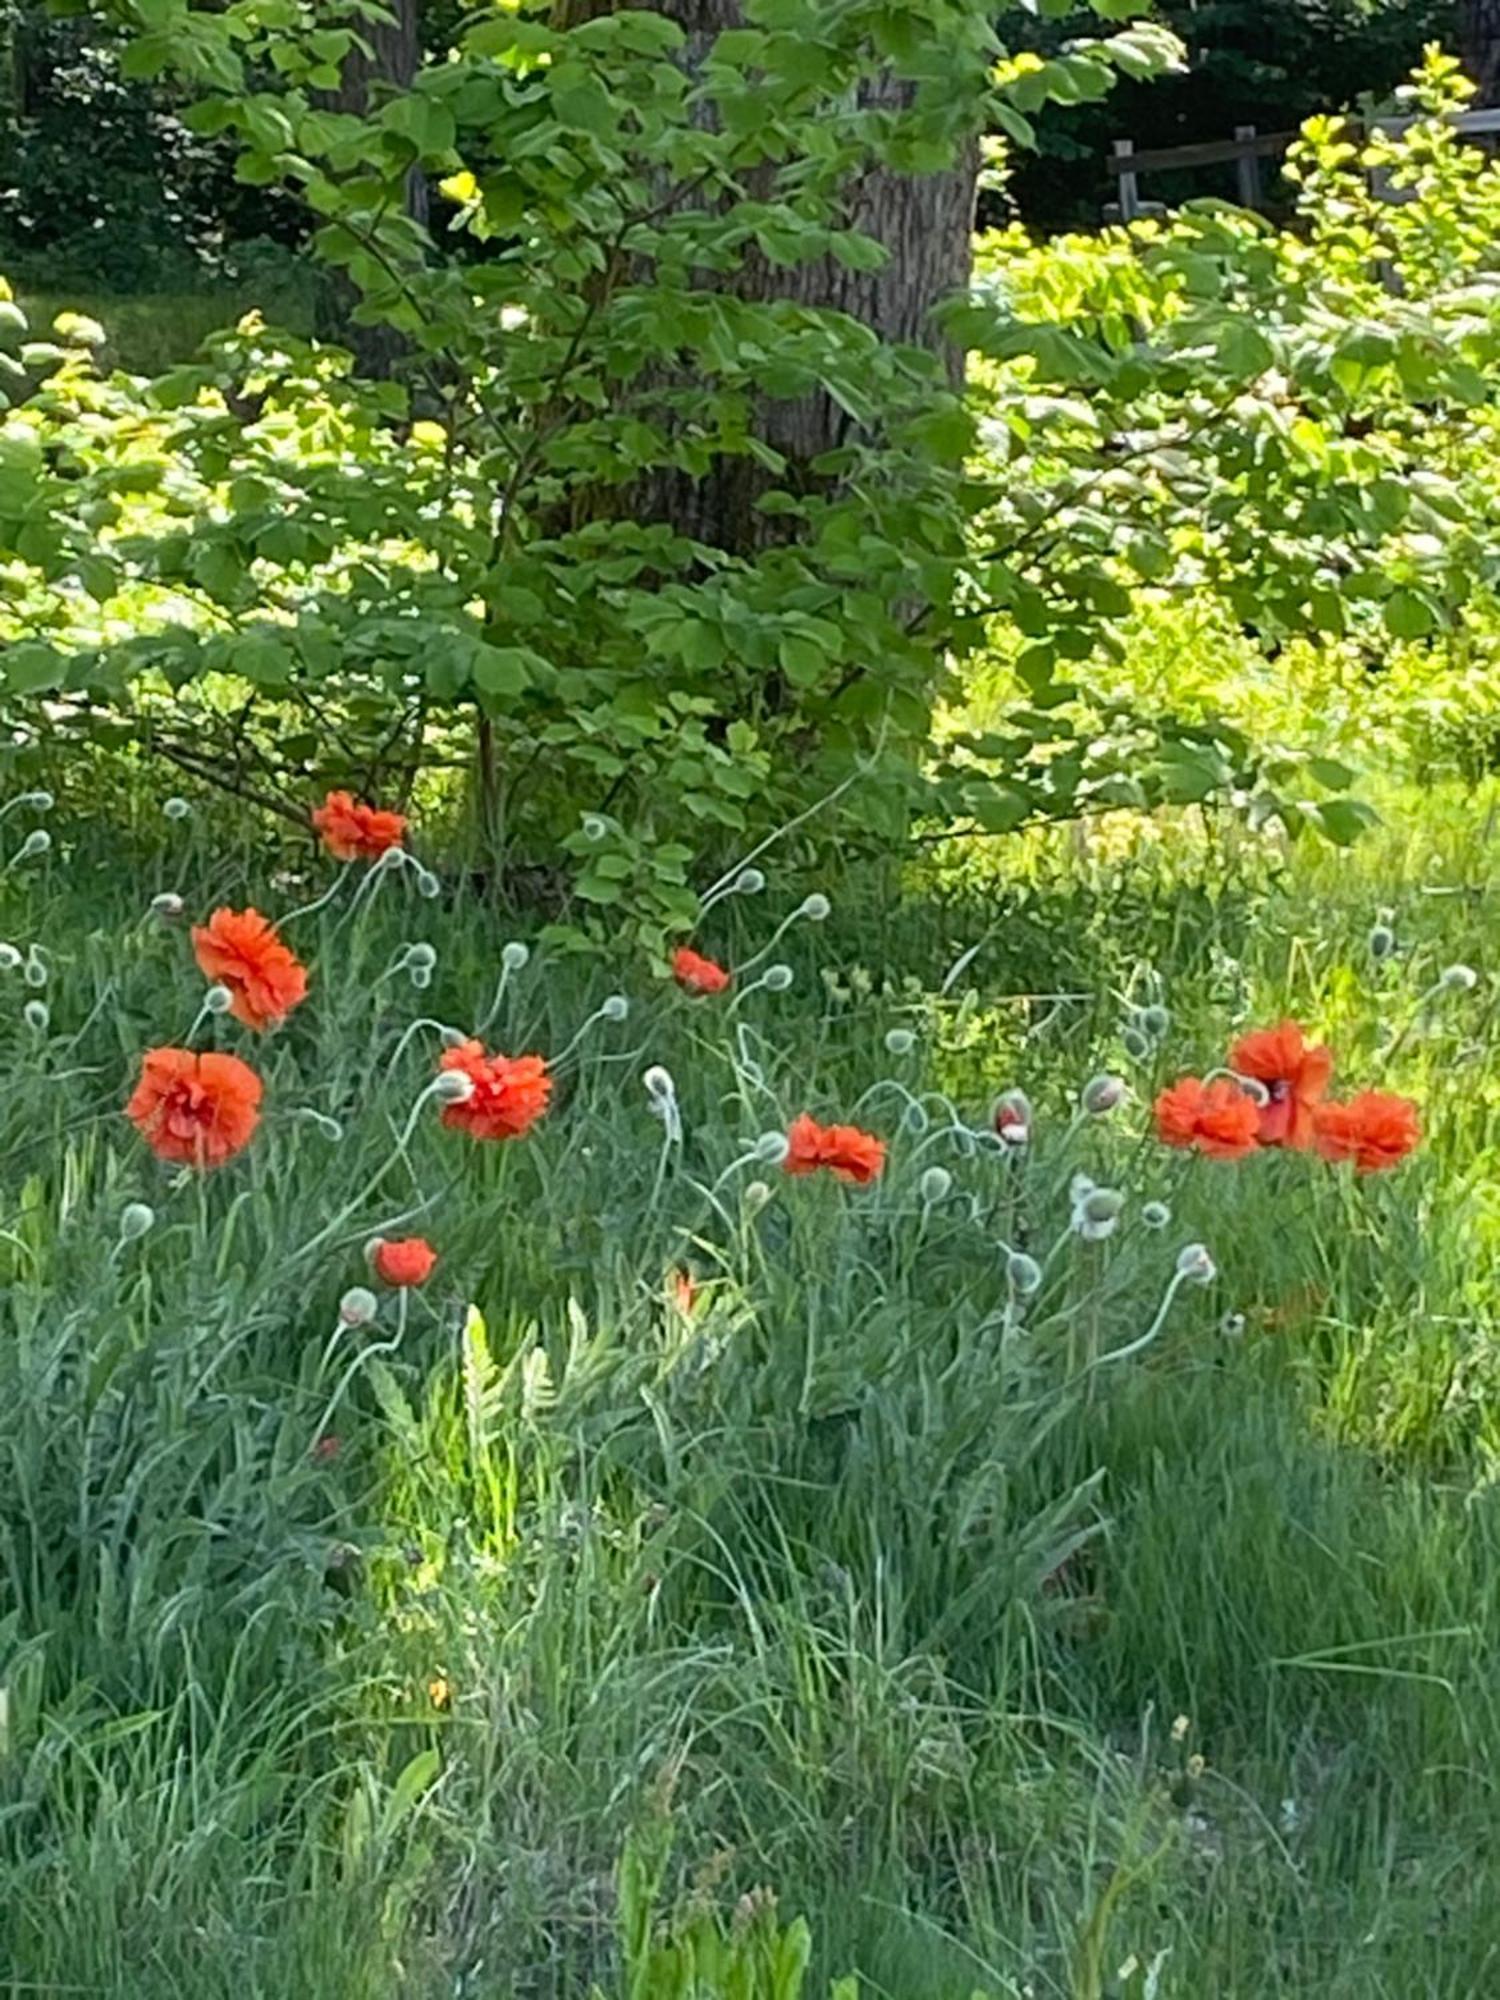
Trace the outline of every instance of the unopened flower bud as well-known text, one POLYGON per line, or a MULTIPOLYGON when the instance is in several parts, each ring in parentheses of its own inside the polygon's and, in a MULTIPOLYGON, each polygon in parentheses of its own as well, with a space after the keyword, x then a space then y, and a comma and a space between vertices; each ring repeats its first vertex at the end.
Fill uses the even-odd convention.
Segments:
POLYGON ((781 1165, 790 1154, 790 1142, 784 1133, 777 1131, 769 1131, 762 1134, 755 1143, 754 1153, 757 1158, 769 1165, 781 1165))
POLYGON ((357 1286, 351 1288, 344 1293, 339 1303, 339 1317, 343 1324, 352 1327, 368 1324, 376 1318, 378 1311, 378 1302, 375 1296, 368 1288, 357 1286))
POLYGON ((1205 1244, 1194 1242, 1184 1247, 1177 1258, 1176 1270, 1179 1277, 1204 1285, 1211 1283, 1217 1275, 1217 1267, 1205 1244))
POLYGON ((23 861, 47 853, 52 845, 52 835, 47 829, 39 828, 33 830, 27 835, 16 856, 16 861, 23 861))
POLYGON ((420 964, 413 964, 409 969, 408 975, 411 986, 418 991, 426 991, 431 987, 433 974, 431 968, 420 964))
POLYGON ((163 892, 151 898, 150 913, 162 922, 169 922, 179 920, 184 913, 185 905, 183 897, 175 892, 163 892))
POLYGON ((609 823, 604 817, 596 813, 586 813, 581 820, 582 830, 586 838, 595 843, 603 841, 609 833, 609 823))
POLYGON ((1084 1087, 1080 1100, 1083 1109, 1088 1115, 1097 1117, 1108 1115, 1122 1103, 1126 1094, 1126 1087, 1122 1079, 1108 1074, 1094 1076, 1084 1087))
POLYGON ((29 1028, 38 1033, 46 1033, 50 1023, 50 1010, 44 1001, 37 999, 26 1001, 23 1011, 23 1016, 29 1028))
POLYGON ((25 962, 23 977, 26 985, 34 989, 44 988, 48 984, 49 975, 45 962, 37 947, 33 946, 25 962))
POLYGON ((1158 1200, 1150 1200, 1143 1205, 1140 1214, 1142 1225, 1149 1230, 1158 1231, 1168 1226, 1171 1220, 1171 1210, 1166 1204, 1158 1200))
POLYGON ((1243 1335, 1247 1326, 1246 1316, 1243 1312, 1233 1311, 1225 1314, 1220 1323, 1219 1331, 1224 1338, 1234 1339, 1243 1335))
POLYGON ((206 990, 203 1003, 204 1010, 210 1014, 218 1016, 229 1012, 233 1004, 233 995, 227 986, 220 984, 213 984, 206 990))
POLYGON ((997 1134, 1007 1146, 1018 1147, 1026 1145, 1030 1140, 1033 1115, 1029 1098, 1020 1089, 1013 1089, 1000 1094, 992 1108, 992 1125, 997 1134))
POLYGON ((1159 1004, 1154 1004, 1142 1010, 1140 1017, 1140 1027, 1145 1034, 1158 1041, 1164 1038, 1170 1031, 1171 1017, 1167 1008, 1159 1004))
POLYGON ((32 809, 42 812, 50 811, 55 803, 54 796, 50 790, 38 789, 18 795, 10 804, 17 809, 32 809))
POLYGON ((1040 1288, 1044 1276, 1041 1267, 1035 1259, 1023 1252, 1011 1251, 1006 1259, 1006 1276, 1011 1289, 1020 1297, 1032 1297, 1040 1288))
POLYGON ((399 845, 393 845, 382 852, 373 865, 376 871, 393 874, 399 871, 406 863, 407 857, 403 848, 399 845))
POLYGON ((118 1224, 118 1238, 123 1243, 129 1243, 145 1235, 153 1226, 156 1219, 154 1209, 142 1202, 132 1202, 125 1205, 120 1214, 118 1224))
POLYGON ((920 1198, 926 1206, 942 1202, 950 1192, 953 1184, 951 1173, 946 1169, 936 1165, 924 1170, 919 1183, 920 1198))
POLYGON ((670 1072, 660 1065, 654 1065, 645 1071, 642 1081, 649 1096, 660 1100, 675 1097, 675 1084, 670 1072))
POLYGON ((475 1086, 473 1078, 463 1071, 451 1070, 438 1075, 432 1086, 432 1094, 441 1104, 450 1105, 465 1102, 474 1094, 475 1086))
POLYGON ((452 1026, 443 1026, 438 1033, 440 1041, 445 1050, 460 1047, 470 1038, 464 1029, 452 1026))
POLYGON ((175 794, 165 801, 163 807, 164 816, 171 821, 182 821, 190 815, 191 807, 186 799, 175 794))
POLYGON ((1384 961, 1394 953, 1396 946, 1395 933, 1387 923, 1377 923, 1371 929, 1368 935, 1367 945, 1371 957, 1377 962, 1384 961))
POLYGON ((1441 976, 1441 985, 1446 989, 1456 991, 1471 991, 1478 985, 1478 974, 1472 967, 1461 963, 1456 963, 1446 967, 1441 976))
POLYGON ((406 963, 410 969, 422 968, 430 972, 436 967, 437 955, 433 946, 425 941, 411 944, 405 950, 406 963))
POLYGON ((896 1027, 887 1031, 884 1040, 886 1049, 889 1054, 899 1057, 910 1054, 915 1046, 916 1038, 912 1030, 896 1027))
POLYGON ((613 994, 606 997, 599 1007, 599 1014, 604 1020, 615 1023, 625 1022, 629 1014, 629 1002, 626 996, 619 994, 613 994))
POLYGON ((908 1103, 903 1113, 902 1122, 905 1129, 916 1134, 924 1133, 929 1129, 931 1121, 926 1109, 920 1102, 914 1100, 908 1103))
POLYGON ((746 1212, 752 1214, 757 1213, 773 1200, 773 1190, 765 1181, 757 1179, 746 1184, 742 1196, 742 1206, 746 1212))
POLYGON ((792 986, 794 977, 793 970, 788 964, 776 963, 766 969, 761 982, 766 989, 773 992, 784 992, 792 986))
POLYGON ((418 868, 416 886, 418 894, 429 900, 438 897, 442 885, 437 876, 428 869, 418 868))
POLYGON ((524 942, 513 940, 505 944, 501 953, 501 964, 507 972, 518 972, 526 967, 530 957, 530 949, 524 942))
POLYGON ((1069 1189, 1070 1203, 1075 1207, 1079 1206, 1095 1189, 1097 1185, 1089 1175, 1080 1171, 1074 1173, 1070 1180, 1069 1189))
POLYGON ((1127 1055, 1137 1061, 1145 1060, 1151 1054, 1151 1042, 1143 1030, 1135 1027, 1126 1027, 1121 1033, 1121 1041, 1127 1055))
POLYGON ((0 970, 9 971, 18 969, 23 964, 23 957, 20 951, 10 942, 0 942, 0 970))
POLYGON ((1096 1187, 1085 1194, 1079 1204, 1080 1210, 1088 1221, 1097 1223, 1116 1220, 1124 1209, 1125 1196, 1116 1189, 1096 1187))
POLYGON ((755 867, 748 867, 741 870, 734 880, 731 891, 737 894, 754 895, 763 892, 766 885, 766 878, 762 870, 755 867))
POLYGON ((819 892, 813 892, 806 897, 800 907, 800 914, 809 920, 816 922, 825 921, 830 914, 831 905, 827 896, 819 892))

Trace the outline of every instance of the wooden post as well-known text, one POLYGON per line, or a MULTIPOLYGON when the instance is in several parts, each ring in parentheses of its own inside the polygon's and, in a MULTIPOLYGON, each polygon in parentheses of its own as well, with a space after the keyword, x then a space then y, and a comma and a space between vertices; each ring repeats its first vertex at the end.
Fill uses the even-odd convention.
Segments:
POLYGON ((1140 206, 1138 180, 1136 174, 1119 164, 1132 156, 1135 150, 1133 140, 1119 139, 1114 142, 1113 150, 1117 164, 1116 168, 1121 222, 1127 224, 1138 216, 1140 206))
MULTIPOLYGON (((1236 157, 1236 169, 1238 200, 1242 207, 1258 211, 1261 205, 1261 187, 1259 158, 1253 147, 1236 157)), ((1253 125, 1236 126, 1234 136, 1236 141, 1248 145, 1257 138, 1257 127, 1253 125)))

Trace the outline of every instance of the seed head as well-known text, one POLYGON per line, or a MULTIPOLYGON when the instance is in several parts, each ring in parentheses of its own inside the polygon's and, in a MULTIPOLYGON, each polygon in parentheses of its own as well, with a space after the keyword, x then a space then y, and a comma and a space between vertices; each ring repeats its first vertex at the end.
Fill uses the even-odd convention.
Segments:
POLYGON ((901 1057, 911 1053, 916 1043, 916 1037, 910 1029, 895 1027, 887 1031, 884 1040, 886 1051, 894 1056, 901 1057))
POLYGON ((1101 1117, 1109 1114, 1122 1103, 1126 1094, 1126 1087, 1122 1079, 1108 1074, 1101 1074, 1090 1079, 1081 1093, 1082 1108, 1090 1116, 1101 1117))
POLYGON ((473 1078, 463 1071, 452 1070, 442 1072, 434 1081, 430 1093, 442 1104, 449 1105, 465 1102, 473 1095, 475 1087, 473 1078))
POLYGON ((1176 1264, 1177 1276, 1202 1285, 1211 1284, 1217 1275, 1217 1267, 1209 1251, 1203 1243, 1193 1242, 1184 1247, 1179 1254, 1176 1264))
POLYGON ((203 1005, 205 1011, 212 1015, 219 1016, 229 1012, 233 1004, 233 996, 227 985, 215 984, 209 987, 205 993, 203 1005))
POLYGON ((1011 1251, 1007 1257, 1006 1264, 1007 1282, 1018 1297, 1032 1297, 1040 1288, 1043 1277, 1041 1266, 1035 1259, 1023 1252, 1011 1251))
POLYGON ((168 820, 176 822, 184 820, 191 815, 191 806, 185 798, 174 794, 164 802, 163 813, 168 820))
POLYGON ((530 949, 524 942, 513 940, 505 944, 501 953, 501 963, 506 972, 518 972, 526 967, 530 957, 530 949))
POLYGON ((125 1205, 120 1214, 118 1224, 118 1236, 121 1243, 129 1243, 145 1235, 153 1226, 156 1219, 154 1209, 142 1202, 132 1202, 125 1205))
POLYGON ((383 852, 374 864, 376 870, 391 874, 400 870, 406 863, 407 857, 403 848, 398 845, 394 845, 383 852))
POLYGON ((599 1007, 599 1014, 604 1020, 615 1023, 625 1022, 629 1014, 629 1002, 627 997, 621 994, 613 994, 606 997, 599 1007))
POLYGON ((806 897, 800 907, 800 914, 809 920, 816 922, 824 922, 830 914, 831 905, 827 896, 819 892, 813 892, 806 897))
POLYGON ((376 1318, 378 1311, 378 1302, 374 1294, 366 1287, 356 1286, 344 1292, 339 1305, 339 1317, 343 1324, 352 1327, 368 1324, 376 1318))
POLYGON ((753 1149, 755 1157, 769 1165, 781 1165, 786 1159, 790 1151, 790 1143, 785 1134, 779 1131, 767 1131, 758 1138, 753 1149))
POLYGON ((781 992, 788 990, 793 984, 794 975, 791 967, 783 963, 777 963, 768 967, 762 977, 761 983, 768 991, 781 992))
POLYGON ((930 1206, 941 1202, 949 1195, 953 1184, 952 1175, 947 1169, 936 1165, 924 1170, 919 1183, 920 1197, 924 1204, 930 1206))

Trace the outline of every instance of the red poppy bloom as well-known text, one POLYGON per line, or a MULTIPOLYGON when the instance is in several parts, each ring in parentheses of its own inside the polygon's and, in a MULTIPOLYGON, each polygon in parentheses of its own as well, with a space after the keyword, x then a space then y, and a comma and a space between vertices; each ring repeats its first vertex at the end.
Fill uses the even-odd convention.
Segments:
POLYGON ((845 1181, 863 1185, 875 1180, 883 1171, 887 1148, 879 1138, 850 1125, 821 1126, 805 1112, 788 1128, 789 1151, 783 1164, 788 1174, 807 1175, 826 1168, 845 1181))
POLYGON ((1255 1032, 1239 1040, 1230 1051, 1229 1068, 1260 1083, 1268 1093, 1268 1100, 1260 1109, 1259 1139, 1262 1144, 1304 1150, 1312 1145, 1315 1108, 1325 1095, 1333 1067, 1332 1053, 1324 1046, 1308 1047, 1300 1025, 1287 1019, 1272 1029, 1255 1032))
POLYGON ((305 996, 309 980, 305 969, 281 939, 273 924, 253 908, 238 913, 223 907, 212 914, 207 925, 193 927, 192 938, 197 962, 205 977, 226 987, 232 996, 230 1012, 245 1025, 258 1031, 280 1023, 305 996))
POLYGON ((415 1287, 425 1283, 437 1263, 437 1256, 431 1245, 421 1237, 393 1241, 381 1239, 375 1244, 371 1257, 371 1265, 377 1277, 384 1283, 395 1288, 415 1287))
POLYGON ((233 1055, 157 1047, 145 1053, 140 1079, 125 1111, 152 1150, 163 1160, 204 1169, 218 1167, 242 1150, 257 1128, 263 1086, 259 1075, 233 1055))
POLYGON ((523 1136, 546 1110, 553 1083, 544 1058, 536 1054, 513 1058, 500 1054, 488 1055, 479 1041, 471 1039, 441 1055, 440 1070, 462 1072, 473 1084, 472 1094, 460 1102, 444 1105, 442 1124, 466 1132, 475 1139, 497 1140, 523 1136))
POLYGON ((1154 1108, 1158 1137, 1169 1146, 1197 1149, 1211 1158, 1237 1159, 1257 1148, 1261 1109, 1252 1098, 1227 1078, 1206 1083, 1195 1077, 1186 1077, 1157 1096, 1154 1108))
POLYGON ((328 852, 341 861, 356 859, 375 860, 388 850, 402 844, 408 827, 407 817, 394 811, 380 810, 358 801, 347 791, 330 791, 322 805, 312 813, 312 823, 328 852))
POLYGON ((1359 1094, 1349 1101, 1324 1103, 1317 1108, 1314 1124, 1314 1143, 1322 1156, 1335 1162, 1352 1161, 1360 1174, 1395 1168, 1419 1143, 1422 1135, 1418 1106, 1410 1099, 1373 1089, 1359 1094))
POLYGON ((698 1296, 698 1288, 692 1273, 680 1267, 672 1273, 669 1282, 670 1295, 676 1308, 684 1318, 691 1318, 698 1296))
POLYGON ((672 960, 672 973, 678 985, 688 992, 700 995, 716 995, 726 990, 732 984, 732 975, 725 968, 684 945, 674 952, 672 960))

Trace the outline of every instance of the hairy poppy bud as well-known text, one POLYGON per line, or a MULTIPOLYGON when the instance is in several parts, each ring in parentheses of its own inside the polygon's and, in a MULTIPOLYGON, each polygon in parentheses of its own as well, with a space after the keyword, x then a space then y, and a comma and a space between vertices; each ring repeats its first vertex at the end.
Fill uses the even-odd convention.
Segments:
POLYGON ((1080 1100, 1083 1109, 1088 1115, 1097 1117, 1107 1115, 1120 1105, 1126 1094, 1126 1087, 1122 1079, 1109 1074, 1101 1074, 1089 1080, 1084 1087, 1080 1100))
POLYGON ((1368 935, 1367 945, 1372 958, 1378 962, 1385 960, 1394 953, 1396 946, 1395 934, 1388 924, 1382 922, 1374 925, 1368 935))
POLYGON ((1154 1004, 1143 1009, 1139 1018, 1139 1026, 1145 1034, 1158 1041, 1162 1039, 1168 1034, 1171 1024, 1171 1017, 1168 1009, 1159 1004, 1154 1004))
POLYGON ((1119 1191, 1107 1188, 1091 1187, 1076 1200, 1073 1217, 1073 1228, 1086 1241, 1103 1241, 1115 1232, 1125 1204, 1125 1198, 1119 1191))
POLYGON ((184 912, 185 906, 183 897, 175 892, 162 892, 151 899, 150 910, 153 916, 164 922, 179 920, 184 912))
POLYGON ((1194 1242, 1184 1247, 1177 1258, 1176 1270, 1179 1277, 1204 1285, 1211 1283, 1217 1275, 1217 1267, 1205 1244, 1194 1242))
POLYGON ((438 877, 429 870, 418 868, 416 884, 418 894, 429 900, 437 897, 440 893, 441 885, 438 877))
POLYGON ((439 1039, 444 1048, 449 1049, 460 1047, 470 1039, 466 1031, 460 1028, 451 1026, 445 1026, 440 1029, 439 1039))
POLYGON ((376 1318, 378 1311, 378 1302, 375 1296, 368 1288, 356 1286, 344 1292, 339 1305, 339 1317, 343 1324, 352 1327, 368 1324, 376 1318))
POLYGON ((793 970, 788 964, 777 963, 768 967, 762 978, 761 982, 766 989, 773 992, 784 992, 792 986, 794 978, 793 970))
POLYGON ((781 1165, 787 1158, 790 1151, 790 1142, 784 1133, 777 1131, 767 1131, 758 1138, 753 1149, 757 1158, 770 1165, 781 1165))
POLYGON ((175 795, 166 800, 162 808, 164 815, 168 820, 176 822, 186 819, 191 814, 191 806, 185 798, 175 795))
POLYGON ((602 815, 595 813, 587 813, 582 817, 581 826, 585 837, 592 842, 601 842, 609 835, 609 823, 602 815))
POLYGON ((153 1226, 156 1218, 154 1210, 143 1202, 130 1202, 121 1210, 118 1223, 118 1236, 122 1243, 132 1242, 145 1235, 153 1226))
POLYGON ((1446 989, 1456 991, 1471 991, 1478 985, 1478 973, 1471 967, 1460 962, 1449 966, 1442 972, 1440 984, 1446 989))
POLYGON ((436 951, 429 942, 417 942, 406 947, 405 957, 408 967, 412 969, 422 968, 430 973, 435 967, 437 959, 436 951))
POLYGON ((23 975, 26 985, 34 989, 41 989, 47 985, 49 976, 45 962, 36 946, 32 946, 26 960, 23 975))
POLYGON ((27 1001, 23 1009, 23 1016, 28 1026, 36 1033, 45 1033, 50 1023, 50 1012, 45 1002, 37 999, 27 1001))
POLYGON ((1232 1339, 1242 1336, 1246 1329, 1246 1316, 1243 1312, 1233 1311, 1225 1314, 1220 1323, 1219 1330, 1224 1337, 1232 1339))
POLYGON ((643 1083, 648 1095, 656 1099, 667 1099, 675 1096, 675 1084, 670 1072, 660 1065, 652 1065, 643 1075, 643 1083))
POLYGON ((886 1051, 894 1056, 904 1056, 912 1052, 915 1046, 916 1038, 912 1030, 896 1027, 887 1031, 884 1040, 886 1051))
POLYGON ((919 1193, 924 1204, 932 1205, 943 1201, 950 1192, 953 1184, 951 1172, 940 1166, 932 1166, 925 1170, 919 1182, 919 1193))
POLYGON ((992 1109, 991 1122, 996 1133, 1007 1146, 1018 1147, 1026 1145, 1030 1140, 1033 1115, 1029 1098, 1020 1089, 1012 1089, 1000 1094, 992 1109))
POLYGON ((1122 1032, 1121 1041, 1126 1053, 1134 1060, 1144 1060, 1151 1054, 1151 1041, 1142 1029, 1127 1026, 1122 1032))
POLYGON ((17 969, 23 964, 23 956, 16 947, 8 942, 0 942, 0 970, 8 971, 17 969))
POLYGON ((43 812, 50 811, 55 803, 54 796, 50 790, 38 789, 20 794, 11 801, 7 809, 32 809, 43 812))
POLYGON ((14 858, 19 862, 47 853, 52 845, 52 835, 47 829, 38 828, 29 833, 14 858))
POLYGON ((206 990, 203 1004, 205 1011, 213 1015, 222 1015, 228 1012, 233 1004, 233 995, 227 986, 220 984, 213 984, 206 990))
POLYGON ((751 895, 762 893, 766 885, 766 878, 762 870, 755 867, 748 867, 741 870, 732 883, 732 893, 751 895))
POLYGON ((1095 1189, 1097 1185, 1089 1175, 1080 1171, 1071 1176, 1069 1187, 1069 1199, 1074 1207, 1079 1206, 1095 1189))
POLYGON ((828 896, 815 891, 807 896, 800 907, 800 914, 811 921, 821 922, 826 920, 832 910, 828 896))
POLYGON ((530 949, 524 942, 513 940, 505 944, 501 953, 501 964, 507 972, 518 972, 526 967, 530 957, 530 949))
POLYGON ((619 1023, 625 1021, 629 1013, 629 1002, 626 996, 619 994, 613 994, 606 997, 599 1007, 600 1017, 610 1022, 619 1023))
POLYGON ((426 965, 414 964, 410 966, 408 977, 411 985, 416 990, 425 991, 430 988, 432 981, 432 969, 426 965))
POLYGON ((474 1094, 475 1086, 474 1079, 464 1071, 448 1070, 438 1076, 431 1087, 432 1095, 442 1104, 456 1104, 465 1102, 474 1094))
POLYGON ((773 1199, 773 1189, 764 1180, 753 1180, 745 1186, 742 1196, 742 1205, 746 1212, 752 1214, 757 1213, 773 1199))
POLYGON ((1144 1227, 1154 1231, 1161 1230, 1168 1226, 1171 1220, 1171 1210, 1166 1204, 1158 1200, 1151 1200, 1144 1204, 1140 1213, 1140 1218, 1144 1227))
POLYGON ((1041 1286, 1043 1275, 1041 1267, 1035 1259, 1025 1253, 1013 1251, 1006 1258, 1006 1277, 1011 1288, 1020 1298, 1034 1295, 1041 1286))

